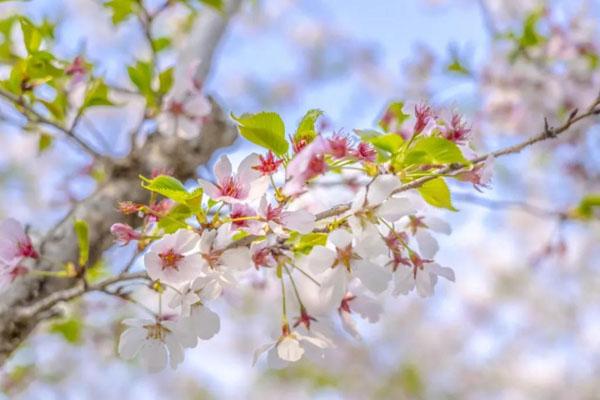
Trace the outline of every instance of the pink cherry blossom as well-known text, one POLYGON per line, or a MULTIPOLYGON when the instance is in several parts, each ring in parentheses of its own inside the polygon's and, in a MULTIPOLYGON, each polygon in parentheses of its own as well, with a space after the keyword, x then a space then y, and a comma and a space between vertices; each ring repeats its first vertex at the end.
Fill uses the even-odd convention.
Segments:
POLYGON ((241 161, 236 174, 232 174, 232 165, 227 156, 223 155, 216 164, 214 168, 214 173, 216 177, 216 183, 212 183, 203 179, 199 179, 198 182, 208 196, 215 200, 233 204, 236 203, 248 202, 260 198, 265 192, 269 183, 267 177, 261 177, 259 172, 252 168, 260 162, 257 154, 252 153, 241 161))
POLYGON ((154 280, 160 280, 170 284, 178 284, 193 280, 201 274, 201 269, 203 261, 198 249, 199 237, 196 233, 185 229, 181 229, 174 233, 167 235, 152 244, 149 251, 144 258, 144 262, 149 276, 154 280))
POLYGON ((132 227, 126 224, 116 223, 111 226, 111 233, 115 236, 115 240, 121 245, 124 246, 128 244, 133 240, 138 240, 141 238, 141 234, 133 229, 132 227))
POLYGON ((13 218, 9 218, 4 220, 0 221, 0 263, 11 265, 17 264, 24 258, 30 258, 37 259, 39 255, 33 246, 31 240, 20 223, 13 218))
POLYGON ((329 142, 321 136, 317 136, 313 141, 302 149, 289 163, 287 169, 287 182, 283 189, 284 194, 289 195, 299 194, 303 189, 306 181, 325 172, 327 167, 323 156, 331 151, 329 142))

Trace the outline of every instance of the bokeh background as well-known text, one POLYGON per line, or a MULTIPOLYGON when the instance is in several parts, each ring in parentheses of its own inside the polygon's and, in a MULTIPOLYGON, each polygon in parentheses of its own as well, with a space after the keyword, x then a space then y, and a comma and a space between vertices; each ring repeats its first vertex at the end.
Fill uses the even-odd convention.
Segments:
MULTIPOLYGON (((252 284, 244 294, 227 295, 216 307, 222 316, 222 331, 216 338, 187 353, 184 366, 149 376, 137 364, 120 361, 115 355, 120 320, 136 311, 98 296, 66 307, 76 322, 75 337, 66 337, 61 329, 42 326, 0 372, 1 386, 6 399, 82 399, 86 398, 201 399, 205 398, 320 399, 454 398, 459 399, 600 399, 600 223, 560 219, 557 213, 575 206, 584 195, 600 191, 600 125, 589 122, 563 139, 497 161, 493 185, 479 193, 466 183, 452 186, 457 213, 431 211, 450 222, 454 233, 441 239, 440 262, 456 270, 456 284, 440 283, 433 298, 384 296, 384 316, 377 325, 361 324, 364 340, 343 339, 330 360, 319 365, 305 361, 280 372, 251 364, 253 350, 268 339, 273 320, 266 288, 252 284)), ((476 149, 482 152, 519 141, 542 130, 544 115, 554 122, 563 118, 568 109, 588 105, 600 89, 600 62, 588 54, 600 53, 600 1, 487 0, 376 0, 370 1, 258 0, 245 2, 220 45, 204 90, 218 99, 226 110, 236 113, 270 110, 279 112, 291 128, 310 107, 325 110, 324 129, 344 132, 372 127, 389 100, 400 99, 411 105, 423 101, 465 114, 472 125, 476 149), (511 59, 512 48, 498 34, 522 29, 526 17, 543 8, 546 15, 538 28, 552 46, 548 60, 511 59)), ((95 184, 89 173, 89 159, 60 141, 39 156, 36 138, 1 122, 0 147, 0 216, 23 220, 41 232, 63 216, 74 202, 90 194, 95 184)), ((127 86, 126 65, 145 55, 142 33, 133 21, 114 28, 105 9, 95 0, 37 0, 0 5, 1 18, 20 10, 38 21, 48 18, 57 22, 57 52, 68 59, 82 53, 95 62, 108 82, 127 86)), ((91 140, 109 154, 124 155, 127 150, 127 134, 136 123, 141 105, 129 100, 116 109, 95 109, 87 124, 91 140)), ((182 33, 174 51, 160 61, 167 65, 177 63, 179 77, 190 73, 193 62, 183 50, 194 42, 182 33)), ((117 248, 107 252, 107 268, 118 270, 133 248, 117 248)), ((353 195, 348 189, 331 196, 329 187, 314 196, 323 206, 353 195)), ((254 148, 240 139, 224 152, 237 159, 254 148)), ((178 33, 183 23, 177 14, 166 17, 160 29, 178 33)), ((210 165, 199 167, 199 175, 210 175, 210 165)), ((5 104, 0 104, 0 116, 8 112, 5 104)))

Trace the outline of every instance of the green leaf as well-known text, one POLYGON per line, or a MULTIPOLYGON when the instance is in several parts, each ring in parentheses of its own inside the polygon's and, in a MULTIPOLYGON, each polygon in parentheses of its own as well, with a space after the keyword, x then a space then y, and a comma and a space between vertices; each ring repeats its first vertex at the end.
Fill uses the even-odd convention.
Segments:
POLYGON ((21 17, 19 20, 21 26, 25 48, 26 48, 29 54, 38 50, 39 50, 43 37, 42 32, 32 23, 26 17, 21 17))
POLYGON ((152 47, 155 52, 160 52, 170 47, 171 45, 171 39, 168 37, 160 37, 152 40, 152 47))
POLYGON ((390 129, 390 122, 395 120, 398 125, 403 124, 411 115, 404 113, 404 102, 400 101, 390 103, 387 108, 383 118, 379 121, 379 125, 384 131, 388 132, 390 129))
POLYGON ((288 242, 293 245, 294 252, 301 254, 307 254, 311 251, 314 246, 321 245, 325 245, 327 240, 328 235, 325 233, 309 233, 305 235, 302 235, 296 232, 291 232, 288 242))
POLYGON ((38 153, 42 153, 50 148, 53 142, 53 136, 50 134, 43 132, 41 132, 39 137, 38 144, 38 153))
POLYGON ((91 284, 98 282, 102 279, 106 277, 110 274, 103 260, 99 260, 93 265, 85 269, 85 277, 87 282, 91 284))
POLYGON ((218 11, 223 12, 224 10, 224 4, 223 0, 200 0, 201 3, 214 9, 218 11))
POLYGON ((149 62, 139 60, 133 65, 127 67, 128 74, 133 84, 137 87, 140 92, 144 94, 152 92, 151 83, 152 85, 153 71, 152 64, 149 62))
POLYGON ((429 137, 422 137, 416 140, 409 153, 415 152, 420 153, 426 153, 429 159, 427 162, 430 162, 436 164, 447 164, 456 163, 468 165, 469 161, 465 159, 459 147, 455 143, 444 138, 431 136, 429 137))
POLYGON ((594 216, 594 209, 600 210, 600 194, 589 194, 582 198, 579 204, 575 210, 575 214, 579 217, 586 220, 591 220, 594 216))
POLYGON ((231 114, 231 116, 238 124, 239 131, 242 136, 251 142, 268 149, 272 150, 276 155, 280 156, 287 153, 289 145, 285 137, 285 129, 284 122, 278 114, 273 112, 263 112, 255 114, 244 114, 238 117, 231 114))
POLYGON ((87 222, 80 220, 75 220, 74 227, 78 242, 79 250, 79 266, 85 266, 89 259, 89 228, 87 222))
POLYGON ((172 208, 167 215, 161 218, 158 223, 158 227, 163 229, 167 233, 172 233, 180 229, 184 229, 188 226, 185 221, 193 215, 192 209, 188 206, 183 204, 178 204, 172 208))
POLYGON ((136 0, 110 0, 103 5, 111 10, 112 16, 112 22, 115 26, 123 22, 133 15, 137 9, 136 0))
POLYGON ((183 204, 190 198, 190 194, 182 183, 175 178, 167 175, 160 175, 152 179, 149 179, 141 176, 142 181, 142 187, 147 190, 157 193, 167 198, 183 204))
POLYGON ((375 136, 365 140, 371 144, 378 149, 386 151, 393 154, 403 145, 404 139, 399 135, 394 133, 382 134, 384 135, 375 136))
POLYGON ((315 125, 318 118, 323 115, 323 111, 316 109, 312 109, 307 111, 299 123, 294 136, 294 140, 300 140, 304 139, 309 143, 317 136, 315 125))
POLYGON ((159 73, 159 93, 163 95, 168 93, 171 89, 173 85, 174 81, 173 72, 174 74, 174 68, 170 67, 159 73))
POLYGON ((51 333, 59 334, 68 342, 72 344, 76 344, 80 342, 82 337, 82 333, 83 327, 82 323, 79 319, 73 318, 69 318, 63 320, 52 323, 49 329, 51 333))
POLYGON ((115 104, 110 100, 108 98, 109 90, 107 86, 102 79, 96 79, 88 85, 85 95, 83 104, 81 109, 86 109, 91 107, 100 106, 112 106, 115 104))
POLYGON ((419 187, 418 190, 422 197, 427 203, 436 207, 443 208, 453 211, 458 211, 453 206, 451 200, 451 193, 445 181, 441 178, 436 178, 426 182, 419 187))

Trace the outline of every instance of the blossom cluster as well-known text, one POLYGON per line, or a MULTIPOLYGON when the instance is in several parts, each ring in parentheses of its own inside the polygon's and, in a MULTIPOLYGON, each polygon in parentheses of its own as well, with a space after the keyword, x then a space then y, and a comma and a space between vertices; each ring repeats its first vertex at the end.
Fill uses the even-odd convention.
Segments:
MULTIPOLYGON (((432 296, 439 277, 454 281, 454 270, 440 265, 435 259, 439 246, 433 234, 450 234, 450 227, 442 219, 422 214, 402 188, 405 183, 431 174, 435 184, 418 190, 425 201, 438 207, 453 209, 445 181, 434 173, 447 164, 470 164, 463 154, 471 154, 466 146, 469 130, 456 113, 449 121, 438 116, 430 106, 415 106, 414 118, 404 112, 403 103, 394 103, 385 112, 378 126, 385 131, 356 131, 356 135, 317 133, 316 122, 322 112, 313 109, 307 113, 288 142, 278 116, 272 113, 236 116, 242 136, 268 149, 265 154, 250 154, 241 161, 235 172, 228 157, 223 155, 214 165, 214 180, 199 179, 192 189, 166 174, 143 180, 145 189, 165 197, 148 205, 123 202, 120 207, 124 213, 138 213, 145 221, 141 230, 115 223, 112 230, 121 245, 136 240, 144 253, 144 265, 159 299, 165 298, 170 309, 150 319, 124 321, 128 327, 120 338, 119 352, 126 360, 139 354, 150 370, 160 370, 169 363, 174 368, 183 360, 183 350, 213 337, 220 329, 219 317, 210 307, 224 292, 238 290, 254 274, 260 273, 281 286, 282 311, 279 332, 272 341, 256 350, 255 361, 266 351, 269 365, 276 367, 307 357, 317 359, 325 357, 328 350, 335 347, 335 319, 353 337, 359 338, 355 316, 376 323, 381 313, 380 296, 388 290, 396 296, 414 291, 423 297, 432 296), (320 213, 310 212, 304 200, 324 175, 340 175, 351 174, 359 183, 352 202, 320 213)), ((490 176, 487 167, 471 166, 470 174, 457 177, 484 186, 490 176)))
POLYGON ((26 259, 37 259, 39 256, 33 245, 31 240, 20 223, 11 217, 0 221, 0 290, 3 289, 11 283, 18 277, 26 274, 30 270, 25 264, 26 259))

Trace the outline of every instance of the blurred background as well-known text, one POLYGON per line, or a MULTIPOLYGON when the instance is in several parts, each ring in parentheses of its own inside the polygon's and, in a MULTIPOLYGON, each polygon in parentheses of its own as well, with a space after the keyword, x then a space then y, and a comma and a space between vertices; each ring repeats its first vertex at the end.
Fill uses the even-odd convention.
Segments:
MULTIPOLYGON (((269 370, 262 364, 251 367, 252 351, 267 340, 272 324, 267 288, 250 284, 246 293, 225 296, 217 306, 222 319, 221 334, 188 353, 180 369, 149 376, 134 363, 126 363, 115 356, 120 321, 135 311, 99 296, 68 306, 69 319, 40 328, 0 372, 0 384, 6 399, 82 399, 86 398, 201 399, 207 398, 318 399, 456 398, 463 399, 600 399, 600 225, 597 216, 584 220, 564 217, 588 195, 600 191, 600 125, 591 119, 563 137, 497 161, 492 186, 477 193, 469 184, 454 184, 452 190, 459 213, 438 212, 454 228, 451 236, 441 238, 439 262, 456 270, 456 284, 440 283, 433 298, 383 296, 385 314, 377 324, 360 324, 363 340, 346 339, 322 365, 304 362, 284 370, 269 370)), ((422 0, 382 1, 256 0, 243 2, 215 55, 204 91, 218 99, 226 111, 236 113, 270 110, 279 112, 291 128, 310 107, 324 110, 323 130, 341 132, 373 127, 389 100, 405 100, 410 107, 423 101, 464 114, 472 127, 476 150, 481 153, 520 141, 541 131, 545 115, 552 124, 564 119, 573 108, 589 105, 600 89, 600 0, 422 0)), ((89 195, 96 186, 87 157, 60 141, 40 155, 37 138, 0 121, 0 217, 12 216, 43 232, 66 213, 72 204, 89 195)), ((68 59, 84 53, 111 84, 127 86, 126 65, 145 55, 142 32, 133 20, 114 28, 101 2, 92 0, 34 0, 0 5, 1 19, 22 11, 36 21, 56 21, 57 53, 68 59)), ((141 104, 129 99, 117 108, 97 108, 85 124, 95 144, 111 155, 125 155, 130 131, 138 121, 141 104)), ((185 49, 193 45, 194 21, 175 11, 162 18, 160 29, 182 38, 161 62, 177 66, 177 78, 189 76, 193 63, 185 49), (184 33, 185 23, 193 27, 190 35, 184 33)), ((107 269, 117 269, 133 248, 114 248, 107 253, 107 269)), ((240 140, 222 151, 238 159, 254 147, 240 140)), ((335 196, 336 204, 353 193, 345 189, 335 196)), ((212 165, 199 167, 199 175, 208 175, 212 165)), ((327 197, 316 194, 315 200, 327 205, 327 197)), ((0 103, 0 117, 7 114, 7 105, 0 103)), ((163 2, 147 1, 150 7, 163 2)))

